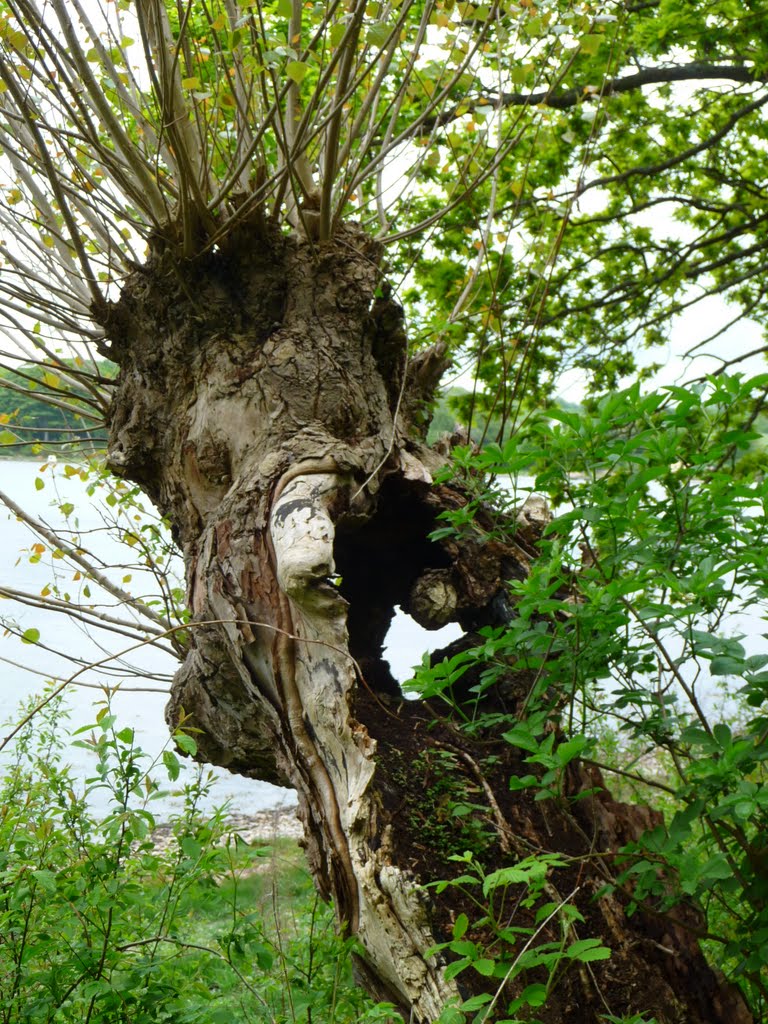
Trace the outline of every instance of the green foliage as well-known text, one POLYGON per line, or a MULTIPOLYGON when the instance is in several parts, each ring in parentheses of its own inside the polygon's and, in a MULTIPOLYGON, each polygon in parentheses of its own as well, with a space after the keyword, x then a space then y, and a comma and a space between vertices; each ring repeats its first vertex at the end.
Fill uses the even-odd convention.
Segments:
MULTIPOLYGON (((512 488, 548 493, 557 506, 528 579, 508 585, 516 614, 504 627, 481 629, 482 644, 441 666, 420 671, 413 685, 423 694, 453 702, 453 685, 473 663, 483 667, 473 700, 457 708, 466 727, 478 730, 500 724, 483 718, 482 693, 512 670, 534 670, 537 677, 522 717, 507 721, 503 737, 523 754, 531 774, 512 778, 509 785, 534 791, 536 799, 562 799, 562 772, 574 757, 596 762, 656 805, 661 794, 667 820, 624 848, 616 883, 630 898, 630 905, 670 910, 687 903, 701 908, 699 931, 712 958, 745 990, 759 1021, 768 1013, 768 858, 764 847, 768 828, 768 658, 759 622, 768 616, 768 485, 764 457, 755 453, 754 410, 768 379, 717 376, 698 388, 672 387, 644 395, 638 385, 594 403, 590 411, 547 410, 507 444, 459 454, 453 471, 479 498, 499 492, 485 489, 488 476, 509 473, 518 478, 512 488), (725 682, 726 705, 717 702, 719 682, 725 682)), ((477 529, 464 515, 448 515, 441 531, 477 529)), ((499 530, 509 530, 509 494, 498 518, 499 530)))
POLYGON ((410 830, 420 836, 421 841, 433 851, 436 857, 446 862, 470 848, 479 859, 494 841, 494 833, 487 825, 484 796, 476 780, 468 779, 466 769, 454 751, 435 746, 422 752, 413 759, 407 759, 397 750, 388 751, 388 771, 392 781, 402 795, 407 808, 405 819, 410 830))
POLYGON ((528 971, 536 971, 533 977, 542 978, 542 968, 547 981, 532 980, 506 1008, 503 1024, 523 1024, 515 1015, 525 1007, 541 1007, 545 1002, 559 970, 573 963, 587 963, 610 958, 610 950, 595 938, 578 938, 575 926, 584 920, 579 911, 569 903, 570 897, 561 899, 550 882, 550 873, 565 866, 566 860, 559 854, 533 855, 516 864, 487 873, 470 851, 450 858, 460 866, 462 873, 450 880, 434 884, 438 893, 454 887, 470 897, 481 915, 472 923, 464 912, 454 922, 452 939, 435 947, 433 953, 447 951, 455 955, 445 969, 445 977, 453 978, 470 968, 483 976, 498 982, 496 994, 487 993, 447 1007, 439 1019, 439 1024, 465 1021, 465 1015, 481 1010, 477 1020, 489 1020, 507 982, 528 971), (558 922, 561 932, 560 941, 540 941, 541 931, 554 920, 558 922))
MULTIPOLYGON (((355 943, 336 937, 330 908, 319 902, 294 843, 252 847, 226 835, 223 811, 204 819, 198 805, 210 782, 203 770, 184 790, 183 808, 173 819, 166 845, 156 842, 152 801, 160 792, 153 775, 164 771, 171 781, 178 777, 177 755, 166 749, 161 764, 149 765, 130 728, 120 728, 106 702, 75 742, 95 754, 95 770, 81 792, 65 762, 61 725, 66 713, 57 697, 34 715, 31 707, 0 778, 0 1021, 4 1024, 55 1022, 137 1024, 248 1021, 278 1024, 311 1020, 337 1024, 391 1020, 390 1008, 370 1005, 351 982, 349 960, 355 943), (106 819, 96 820, 88 810, 88 795, 99 788, 109 791, 111 807, 106 819)), ((179 733, 177 744, 194 747, 192 737, 179 733)))
MULTIPOLYGON (((327 239, 343 221, 356 221, 389 244, 389 275, 410 307, 410 332, 419 347, 440 339, 477 369, 478 393, 471 402, 473 426, 495 416, 502 432, 518 408, 551 393, 562 370, 580 366, 594 391, 611 386, 636 368, 638 348, 668 341, 676 316, 708 296, 725 296, 737 315, 766 319, 765 266, 766 175, 763 8, 756 0, 668 0, 630 4, 612 0, 544 0, 484 4, 438 0, 394 4, 230 3, 216 0, 198 9, 158 3, 152 15, 127 3, 97 5, 75 33, 65 8, 21 16, 13 5, 0 7, 0 86, 4 99, 0 146, 7 154, 10 179, 0 204, 0 220, 19 245, 7 245, 7 330, 20 331, 54 376, 60 339, 103 353, 89 314, 104 309, 152 237, 192 260, 220 245, 245 226, 273 220, 294 232, 327 239)), ((102 413, 107 399, 94 368, 82 372, 102 413)), ((70 380, 59 396, 78 393, 70 380)))
MULTIPOLYGON (((518 144, 500 166, 457 205, 449 205, 458 168, 476 152, 466 123, 453 124, 448 141, 436 138, 439 155, 430 185, 409 204, 409 221, 444 211, 427 247, 418 240, 403 242, 397 265, 410 280, 406 298, 419 298, 414 319, 427 340, 441 336, 475 358, 478 392, 471 402, 473 426, 495 416, 514 423, 520 406, 527 410, 555 392, 562 370, 579 366, 588 387, 598 394, 640 369, 642 348, 669 341, 682 313, 716 294, 733 303, 727 316, 713 305, 715 319, 745 316, 765 323, 765 192, 753 183, 766 180, 765 92, 750 80, 764 81, 766 45, 761 4, 719 0, 666 0, 660 3, 578 5, 554 2, 531 5, 541 44, 581 45, 553 85, 542 71, 540 50, 508 49, 498 72, 510 76, 505 94, 512 102, 500 111, 478 111, 475 136, 519 132, 518 144), (544 102, 529 109, 522 104, 532 92, 544 102)), ((701 351, 708 327, 698 323, 689 347, 701 351)))

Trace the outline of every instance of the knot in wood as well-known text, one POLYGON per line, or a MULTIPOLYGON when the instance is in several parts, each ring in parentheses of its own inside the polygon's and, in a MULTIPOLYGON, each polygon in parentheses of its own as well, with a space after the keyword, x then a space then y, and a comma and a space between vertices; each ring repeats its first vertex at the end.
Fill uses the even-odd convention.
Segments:
POLYGON ((426 630, 437 630, 455 619, 458 602, 458 594, 451 580, 450 570, 429 570, 416 580, 410 591, 408 611, 414 620, 426 630))

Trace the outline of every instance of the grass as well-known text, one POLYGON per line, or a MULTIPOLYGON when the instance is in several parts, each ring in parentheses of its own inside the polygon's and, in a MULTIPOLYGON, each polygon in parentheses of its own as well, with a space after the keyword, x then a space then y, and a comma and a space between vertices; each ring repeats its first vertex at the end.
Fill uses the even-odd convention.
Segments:
MULTIPOLYGON (((100 712, 87 743, 99 760, 84 794, 67 766, 60 710, 53 705, 18 735, 12 756, 0 773, 0 1024, 371 1024, 394 1020, 390 1007, 374 1005, 352 981, 355 941, 337 936, 332 908, 317 897, 302 850, 293 839, 249 843, 227 833, 224 812, 205 817, 197 810, 208 784, 204 770, 185 788, 183 809, 171 824, 173 841, 159 845, 153 841, 149 796, 157 790, 130 729, 117 729, 112 716, 100 712), (88 785, 111 790, 113 812, 99 820, 88 811, 88 785)), ((161 759, 172 783, 177 776, 175 755, 161 759)))

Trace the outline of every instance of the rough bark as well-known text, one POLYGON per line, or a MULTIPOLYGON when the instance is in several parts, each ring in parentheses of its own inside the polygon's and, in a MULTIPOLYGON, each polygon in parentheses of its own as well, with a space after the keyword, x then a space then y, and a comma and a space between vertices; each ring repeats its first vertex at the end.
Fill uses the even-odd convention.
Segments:
MULTIPOLYGON (((594 898, 612 874, 611 852, 657 819, 646 809, 618 805, 584 765, 571 769, 571 792, 596 791, 578 802, 537 801, 508 791, 509 774, 529 772, 493 734, 471 739, 424 704, 402 701, 381 650, 396 605, 401 605, 430 629, 455 619, 468 632, 509 615, 503 581, 527 572, 542 524, 543 508, 529 504, 510 540, 490 539, 480 522, 472 538, 435 544, 427 539, 439 513, 466 500, 457 490, 431 482, 439 458, 423 445, 424 404, 446 364, 439 349, 408 363, 401 310, 386 294, 377 246, 356 228, 342 228, 331 243, 316 247, 254 223, 194 263, 179 260, 173 247, 156 238, 148 261, 127 279, 120 299, 102 316, 120 374, 111 413, 109 460, 113 470, 141 484, 169 520, 184 555, 192 619, 187 656, 174 681, 168 722, 190 715, 199 733, 200 757, 240 773, 290 786, 297 792, 310 864, 321 893, 333 897, 341 923, 358 936, 366 952, 360 975, 374 994, 395 1001, 416 1022, 434 1021, 449 998, 494 987, 479 975, 446 981, 443 960, 426 952, 448 936, 458 906, 450 890, 439 898, 424 884, 451 874, 447 855, 466 839, 428 798, 435 772, 485 806, 483 856, 489 870, 537 851, 558 850, 571 856, 574 867, 552 882, 552 893, 573 896, 587 921, 580 935, 601 937, 614 951, 611 960, 562 973, 540 1020, 597 1022, 602 1014, 648 1011, 662 1024, 745 1024, 750 1018, 740 999, 704 965, 691 922, 643 911, 628 919, 623 893, 594 898)), ((510 676, 491 698, 513 712, 530 680, 510 676)), ((512 995, 531 979, 519 979, 508 986, 512 995)))

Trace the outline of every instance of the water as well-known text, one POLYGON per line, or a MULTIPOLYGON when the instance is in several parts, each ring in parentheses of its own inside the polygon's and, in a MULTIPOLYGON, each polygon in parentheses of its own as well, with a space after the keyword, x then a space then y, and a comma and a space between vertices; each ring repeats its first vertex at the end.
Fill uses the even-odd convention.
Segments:
MULTIPOLYGON (((63 681, 79 673, 65 691, 69 716, 67 727, 73 730, 94 722, 94 701, 104 701, 103 685, 121 687, 111 700, 120 727, 133 726, 137 743, 154 761, 170 743, 163 711, 177 661, 166 644, 141 644, 141 620, 98 586, 86 580, 79 567, 66 558, 52 557, 49 550, 39 555, 32 546, 41 539, 0 504, 0 586, 38 595, 47 587, 70 596, 70 609, 78 615, 89 609, 126 620, 125 635, 67 614, 47 611, 16 601, 0 601, 0 615, 18 628, 0 637, 0 722, 18 718, 18 705, 41 691, 47 680, 63 681), (39 645, 24 644, 17 634, 30 629, 40 630, 39 645)), ((133 512, 126 516, 103 502, 107 492, 88 497, 85 483, 77 476, 67 479, 62 468, 29 461, 1 461, 0 488, 27 512, 48 524, 54 530, 79 530, 63 535, 98 555, 98 567, 134 595, 158 593, 157 582, 141 563, 143 557, 117 541, 114 531, 116 520, 124 529, 132 525, 138 533, 152 521, 133 512), (67 519, 59 506, 76 506, 67 519), (36 489, 35 479, 44 481, 43 489, 36 489)), ((228 801, 233 813, 248 813, 296 802, 292 792, 216 769, 216 780, 204 805, 209 810, 228 801)), ((77 778, 83 780, 94 775, 95 758, 84 749, 72 748, 66 753, 77 778)), ((162 819, 182 807, 181 797, 170 795, 152 804, 155 815, 162 819)), ((109 794, 97 790, 90 802, 98 813, 107 811, 109 794)), ((178 791, 189 774, 187 770, 173 787, 178 791)), ((0 738, 9 730, 0 728, 0 738)), ((181 566, 170 566, 178 574, 181 566)))

